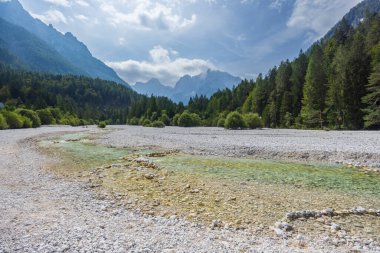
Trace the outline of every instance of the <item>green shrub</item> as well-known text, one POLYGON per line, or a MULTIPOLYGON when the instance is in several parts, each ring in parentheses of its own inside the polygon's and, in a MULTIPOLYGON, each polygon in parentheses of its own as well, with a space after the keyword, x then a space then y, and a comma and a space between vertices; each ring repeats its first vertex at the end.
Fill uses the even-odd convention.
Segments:
POLYGON ((1 111, 0 114, 0 130, 8 129, 9 127, 4 116, 1 114, 1 111))
POLYGON ((290 112, 286 112, 285 117, 284 115, 285 127, 288 128, 292 128, 294 124, 294 118, 293 116, 290 112))
POLYGON ((256 113, 247 113, 249 114, 244 114, 243 117, 245 121, 247 127, 251 129, 261 128, 262 126, 262 121, 258 114, 256 113))
POLYGON ((41 126, 41 120, 36 112, 31 110, 25 109, 17 109, 16 112, 17 113, 31 120, 32 122, 32 126, 30 127, 36 128, 41 126))
POLYGON ((158 115, 157 112, 153 112, 150 118, 151 121, 154 121, 158 119, 158 115))
POLYGON ((178 126, 185 127, 191 127, 198 126, 201 124, 201 120, 199 116, 200 115, 198 115, 194 113, 190 113, 187 111, 186 111, 182 113, 178 120, 178 126))
POLYGON ((33 124, 32 120, 27 117, 23 116, 21 116, 23 122, 23 126, 21 127, 26 128, 32 128, 33 124))
POLYGON ((17 113, 9 111, 3 111, 2 113, 5 118, 6 121, 9 127, 9 128, 14 129, 18 129, 23 127, 24 123, 22 116, 17 114, 17 113))
POLYGON ((130 124, 128 125, 139 125, 139 119, 136 117, 134 117, 130 119, 128 123, 130 124))
POLYGON ((105 121, 100 121, 98 124, 98 128, 106 128, 107 124, 105 121))
POLYGON ((84 125, 84 122, 75 115, 68 113, 67 113, 59 120, 59 124, 64 125, 77 126, 84 125))
POLYGON ((217 127, 224 127, 225 125, 225 118, 219 118, 219 120, 217 122, 217 127))
POLYGON ((139 121, 138 125, 143 125, 144 122, 146 118, 143 116, 139 119, 139 121))
POLYGON ((63 115, 62 111, 58 108, 47 108, 47 111, 48 109, 51 113, 56 122, 59 122, 59 119, 60 121, 63 117, 63 115))
POLYGON ((42 126, 43 125, 47 125, 56 124, 56 121, 51 112, 48 108, 45 109, 37 110, 38 117, 40 118, 42 126))
POLYGON ((159 128, 164 128, 165 126, 165 124, 161 121, 157 121, 159 120, 152 122, 151 125, 152 127, 159 128))
POLYGON ((160 118, 159 121, 163 122, 165 125, 170 125, 170 119, 166 113, 163 113, 160 118))
POLYGON ((225 128, 228 129, 242 129, 246 127, 246 125, 243 116, 238 112, 234 111, 234 112, 229 113, 226 119, 225 124, 225 128))
POLYGON ((80 119, 80 124, 81 126, 85 126, 89 125, 89 121, 84 119, 80 119))
POLYGON ((176 113, 178 114, 175 114, 172 120, 172 125, 174 126, 178 126, 178 121, 181 115, 182 114, 176 113))
POLYGON ((142 126, 146 127, 150 126, 151 122, 149 119, 144 119, 143 123, 142 121, 142 126))

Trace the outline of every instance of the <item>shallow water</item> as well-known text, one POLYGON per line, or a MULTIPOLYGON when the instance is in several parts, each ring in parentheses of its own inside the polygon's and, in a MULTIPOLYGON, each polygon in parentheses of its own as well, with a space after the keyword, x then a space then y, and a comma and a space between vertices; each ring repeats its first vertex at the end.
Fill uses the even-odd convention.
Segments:
POLYGON ((192 173, 214 177, 218 179, 238 182, 249 181, 256 181, 261 183, 280 184, 287 184, 302 187, 317 187, 359 194, 368 194, 380 196, 380 174, 374 172, 370 173, 354 168, 349 168, 345 166, 336 166, 316 164, 307 164, 283 162, 271 161, 264 161, 248 159, 216 157, 210 157, 183 155, 176 155, 153 159, 154 161, 162 167, 173 170, 179 170, 183 172, 192 173))

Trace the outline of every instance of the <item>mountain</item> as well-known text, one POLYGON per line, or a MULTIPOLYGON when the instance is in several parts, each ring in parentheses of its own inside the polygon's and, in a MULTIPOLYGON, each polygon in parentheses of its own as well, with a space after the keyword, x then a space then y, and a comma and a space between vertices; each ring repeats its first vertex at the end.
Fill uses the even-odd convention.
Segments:
POLYGON ((208 70, 207 72, 194 76, 186 75, 180 78, 175 85, 174 88, 161 84, 159 80, 155 79, 151 79, 146 83, 136 83, 133 87, 134 90, 141 94, 150 95, 152 94, 158 96, 166 96, 176 102, 182 102, 187 104, 190 98, 196 95, 204 95, 209 97, 215 92, 227 88, 231 88, 237 85, 241 82, 241 78, 233 76, 228 73, 214 70, 208 70))
POLYGON ((33 42, 29 43, 26 40, 15 48, 10 43, 4 44, 9 46, 8 51, 19 57, 26 65, 34 67, 34 70, 43 71, 41 72, 50 71, 51 66, 46 66, 46 58, 49 54, 45 55, 45 52, 50 51, 51 57, 49 60, 50 64, 56 65, 56 69, 52 71, 53 73, 72 74, 79 74, 94 78, 98 78, 106 80, 113 81, 127 85, 116 73, 115 71, 93 56, 85 45, 76 38, 73 34, 69 33, 63 34, 59 32, 51 25, 48 26, 39 20, 32 17, 22 6, 17 0, 12 0, 5 2, 0 2, 0 17, 7 22, 25 29, 29 34, 18 29, 19 34, 17 36, 25 35, 32 39, 33 42), (28 52, 34 55, 43 54, 43 57, 38 58, 34 57, 35 62, 30 62, 28 52), (35 37, 30 36, 32 33, 35 37), (40 41, 36 40, 36 36, 40 41))
MULTIPOLYGON (((350 26, 357 27, 367 15, 372 15, 380 12, 380 0, 364 0, 351 9, 343 18, 344 19, 345 19, 350 26)), ((335 33, 339 26, 340 22, 334 26, 324 37, 324 41, 332 37, 335 33)))
POLYGON ((23 28, 12 24, 0 18, 0 30, 2 31, 0 34, 0 60, 16 68, 22 68, 34 71, 48 72, 58 74, 85 74, 81 72, 73 66, 55 50, 50 47, 43 41, 23 28))
POLYGON ((148 96, 153 94, 157 96, 166 96, 170 97, 172 94, 174 90, 172 87, 163 85, 158 79, 152 78, 154 79, 150 79, 147 83, 137 82, 133 87, 133 89, 137 92, 144 95, 148 95, 148 96))

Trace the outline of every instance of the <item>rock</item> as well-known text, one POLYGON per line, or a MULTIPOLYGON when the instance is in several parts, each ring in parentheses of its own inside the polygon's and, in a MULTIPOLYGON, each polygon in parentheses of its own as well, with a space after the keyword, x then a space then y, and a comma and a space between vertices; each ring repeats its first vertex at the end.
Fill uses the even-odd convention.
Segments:
POLYGON ((340 225, 333 222, 332 221, 330 225, 332 230, 336 231, 341 230, 341 226, 340 225))
POLYGON ((223 222, 222 224, 221 220, 213 220, 210 226, 211 229, 220 228, 223 226, 223 222))
POLYGON ((154 179, 155 175, 153 174, 145 174, 144 177, 149 180, 150 180, 154 179))
POLYGON ((290 212, 286 214, 286 218, 290 220, 294 220, 299 218, 304 217, 303 214, 303 212, 290 212))
POLYGON ((276 222, 275 227, 276 228, 280 229, 284 231, 289 231, 293 230, 293 228, 289 223, 285 222, 276 222))
POLYGON ((193 189, 189 192, 192 193, 199 193, 199 189, 193 189))
POLYGON ((177 251, 173 249, 164 249, 163 248, 162 253, 174 253, 177 251))
POLYGON ((284 231, 278 228, 274 228, 274 231, 277 236, 281 237, 285 237, 286 236, 284 231))
POLYGON ((140 157, 133 159, 134 162, 141 163, 149 163, 150 161, 148 158, 144 157, 140 157))
POLYGON ((230 223, 226 223, 224 226, 224 229, 230 229, 232 227, 230 223))
POLYGON ((305 240, 305 239, 304 235, 300 234, 299 233, 296 237, 297 240, 301 241, 305 240))
POLYGON ((377 211, 373 209, 368 209, 367 212, 369 215, 375 215, 376 216, 377 215, 377 211))
POLYGON ((351 209, 351 213, 357 215, 362 215, 366 213, 366 209, 362 207, 358 206, 360 207, 353 207, 355 208, 351 209))
POLYGON ((333 208, 330 208, 326 209, 322 211, 321 210, 321 215, 325 215, 332 216, 334 214, 335 210, 333 208))

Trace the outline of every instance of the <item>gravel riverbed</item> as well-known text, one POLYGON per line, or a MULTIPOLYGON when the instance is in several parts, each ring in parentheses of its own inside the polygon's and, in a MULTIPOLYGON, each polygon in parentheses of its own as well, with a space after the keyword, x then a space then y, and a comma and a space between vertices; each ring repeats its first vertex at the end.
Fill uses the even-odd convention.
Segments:
MULTIPOLYGON (((304 242, 305 248, 295 246, 298 242, 275 237, 259 238, 247 232, 227 229, 212 229, 173 217, 168 218, 148 216, 135 211, 130 211, 112 201, 97 199, 94 191, 87 184, 70 179, 61 178, 43 169, 53 160, 38 153, 31 138, 49 134, 59 135, 68 132, 86 131, 105 132, 95 128, 43 127, 38 129, 6 130, 0 133, 0 252, 178 252, 346 252, 351 249, 345 246, 337 248, 330 244, 323 243, 323 239, 304 242)), ((240 156, 248 155, 256 149, 267 149, 271 152, 303 152, 304 148, 311 154, 315 152, 330 152, 340 154, 345 159, 345 154, 367 154, 366 160, 374 164, 379 162, 379 132, 326 132, 275 130, 231 132, 215 128, 183 129, 176 128, 154 129, 135 127, 111 127, 109 132, 101 142, 108 145, 121 146, 138 146, 151 145, 179 149, 188 152, 240 156)), ((367 248, 369 252, 378 250, 367 248)), ((356 161, 355 157, 347 157, 356 161)), ((332 157, 325 160, 335 160, 332 157)))
POLYGON ((161 129, 149 128, 145 128, 137 126, 111 127, 117 131, 112 131, 107 137, 101 140, 101 143, 112 146, 120 147, 127 146, 157 146, 172 149, 178 149, 187 153, 206 155, 215 155, 241 157, 249 157, 262 159, 340 163, 380 168, 380 131, 318 131, 281 129, 241 130, 234 131, 221 128, 207 128, 203 127, 191 128, 167 127, 161 129))

